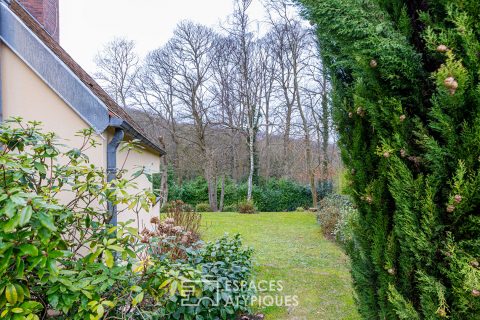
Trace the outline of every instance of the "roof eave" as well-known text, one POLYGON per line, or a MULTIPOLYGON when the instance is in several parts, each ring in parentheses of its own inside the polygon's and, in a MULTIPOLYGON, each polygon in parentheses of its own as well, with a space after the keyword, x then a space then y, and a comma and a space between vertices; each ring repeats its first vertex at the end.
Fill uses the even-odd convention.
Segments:
POLYGON ((120 118, 111 116, 110 119, 109 127, 114 128, 121 128, 131 137, 140 141, 152 150, 156 152, 161 156, 166 155, 166 151, 156 145, 130 125, 128 122, 120 118))

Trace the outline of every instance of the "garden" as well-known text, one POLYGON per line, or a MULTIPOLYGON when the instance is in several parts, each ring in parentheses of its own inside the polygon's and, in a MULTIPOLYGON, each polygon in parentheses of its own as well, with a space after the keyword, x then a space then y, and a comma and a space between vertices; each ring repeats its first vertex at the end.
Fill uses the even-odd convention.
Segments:
MULTIPOLYGON (((82 144, 74 147, 43 129, 39 122, 13 118, 1 121, 0 134, 0 319, 13 320, 67 319, 80 320, 135 319, 224 320, 363 319, 371 320, 480 319, 480 54, 480 1, 324 0, 264 1, 269 15, 265 34, 249 25, 250 0, 235 0, 233 11, 221 32, 190 21, 179 23, 169 41, 142 59, 133 54, 134 42, 115 40, 99 59, 102 80, 125 79, 106 87, 117 100, 118 110, 134 116, 146 133, 161 142, 155 159, 161 172, 151 172, 144 166, 133 172, 118 168, 96 166, 87 154, 107 140, 112 128, 122 141, 124 131, 114 119, 103 133, 90 128, 76 133, 82 144), (109 56, 122 50, 131 69, 116 65, 109 56), (130 221, 117 221, 119 213, 128 212, 130 221), (154 212, 142 226, 138 218, 154 212), (291 14, 293 1, 302 12, 291 14), (144 189, 138 179, 149 182, 144 189), (127 86, 131 92, 117 92, 127 86), (165 157, 163 147, 172 157, 165 157)), ((154 144, 143 146, 130 136, 121 142, 119 152, 128 155, 154 144)))

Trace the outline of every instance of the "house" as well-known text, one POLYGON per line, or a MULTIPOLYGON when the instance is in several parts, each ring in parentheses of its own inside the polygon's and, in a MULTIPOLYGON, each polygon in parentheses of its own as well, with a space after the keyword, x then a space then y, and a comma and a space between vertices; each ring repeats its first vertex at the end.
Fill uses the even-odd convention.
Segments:
MULTIPOLYGON (((127 153, 122 151, 118 147, 121 141, 131 139, 139 139, 144 149, 142 153, 131 153, 125 163, 125 169, 132 173, 141 165, 150 171, 158 172, 160 167, 160 157, 166 153, 156 142, 145 134, 142 129, 65 51, 59 44, 59 0, 0 0, 0 121, 15 116, 19 116, 26 120, 42 121, 44 130, 54 132, 67 144, 73 147, 81 145, 81 138, 74 135, 80 130, 93 127, 99 147, 87 151, 90 161, 97 166, 103 167, 108 173, 109 180, 116 176, 117 164, 123 164, 127 153)), ((142 212, 137 222, 139 226, 148 225, 150 218, 159 214, 158 204, 148 212, 142 212)), ((117 208, 109 206, 113 216, 112 223, 132 219, 136 219, 136 215, 124 212, 116 217, 117 208)), ((138 182, 139 188, 152 188, 151 182, 144 176, 138 182)))

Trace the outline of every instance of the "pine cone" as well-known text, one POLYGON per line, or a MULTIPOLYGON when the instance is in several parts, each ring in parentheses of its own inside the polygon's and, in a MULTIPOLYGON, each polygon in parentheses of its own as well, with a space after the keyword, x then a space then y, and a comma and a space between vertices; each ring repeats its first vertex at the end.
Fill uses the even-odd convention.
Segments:
POLYGON ((365 112, 363 108, 362 107, 358 107, 356 111, 357 114, 362 117, 365 115, 365 112))
POLYGON ((438 46, 436 50, 438 51, 436 52, 444 53, 448 51, 449 50, 447 46, 442 44, 438 46))
POLYGON ((462 200, 462 196, 457 194, 457 195, 454 196, 454 199, 456 203, 460 203, 462 200))
POLYGON ((442 309, 438 309, 437 314, 438 316, 442 317, 446 317, 447 315, 445 309, 441 308, 442 309))

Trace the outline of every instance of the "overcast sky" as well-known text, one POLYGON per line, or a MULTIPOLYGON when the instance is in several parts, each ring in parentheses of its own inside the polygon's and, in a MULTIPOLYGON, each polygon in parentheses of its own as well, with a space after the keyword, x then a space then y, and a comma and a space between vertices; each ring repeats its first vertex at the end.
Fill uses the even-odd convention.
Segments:
MULTIPOLYGON (((93 73, 95 66, 92 59, 105 43, 116 37, 123 37, 136 41, 138 54, 142 55, 162 45, 170 38, 177 23, 183 20, 188 19, 210 26, 215 27, 233 11, 233 0, 60 0, 60 43, 73 58, 85 68, 88 72, 93 73)), ((253 20, 263 20, 266 15, 260 0, 254 0, 249 10, 249 14, 253 20)))

